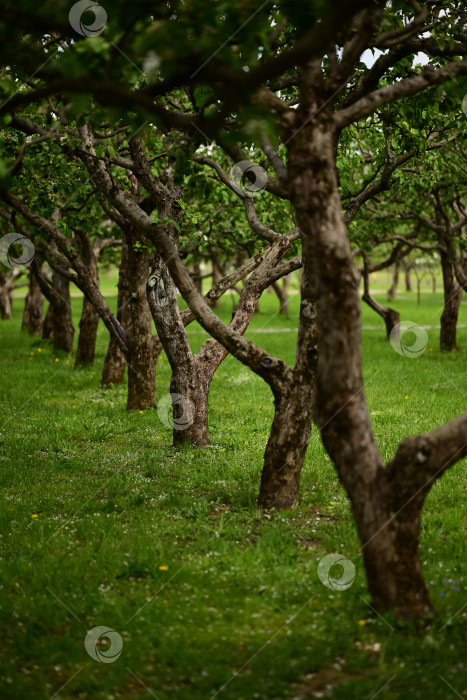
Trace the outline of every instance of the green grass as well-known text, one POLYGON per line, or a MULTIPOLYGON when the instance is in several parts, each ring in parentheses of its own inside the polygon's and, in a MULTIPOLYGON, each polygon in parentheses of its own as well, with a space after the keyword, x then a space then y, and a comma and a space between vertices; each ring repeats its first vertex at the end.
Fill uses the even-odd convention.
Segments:
MULTIPOLYGON (((378 698, 453 698, 466 695, 464 580, 466 554, 466 460, 452 468, 433 489, 426 503, 422 536, 423 567, 437 614, 434 625, 420 635, 408 628, 391 630, 392 620, 375 617, 365 603, 368 597, 359 546, 347 499, 314 429, 307 456, 298 507, 288 512, 264 515, 255 507, 264 450, 272 417, 272 398, 266 385, 229 356, 215 374, 210 399, 211 446, 203 451, 171 448, 171 432, 161 424, 156 411, 125 413, 126 386, 103 392, 98 385, 107 342, 106 329, 100 328, 95 368, 75 371, 71 360, 19 330, 23 302, 16 301, 13 321, 0 323, 2 412, 0 426, 1 499, 0 606, 2 648, 0 697, 9 699, 150 698, 185 700, 266 700, 321 697, 370 700, 386 684, 378 698), (334 551, 353 560, 357 573, 353 585, 341 593, 323 587, 316 572, 319 560, 334 551), (123 651, 116 663, 98 663, 85 652, 86 631, 100 625, 115 629, 123 639, 123 651)), ((450 355, 438 353, 438 331, 430 329, 428 351, 415 360, 399 356, 386 341, 381 320, 365 306, 362 324, 382 328, 362 333, 366 392, 377 439, 385 460, 392 456, 399 440, 439 424, 465 411, 467 391, 467 329, 459 330, 461 352, 450 355)), ((258 333, 258 329, 295 329, 299 297, 292 297, 290 319, 277 316, 275 296, 266 294, 247 334, 273 353, 293 362, 296 332, 258 333)), ((406 319, 425 325, 438 324, 441 296, 425 293, 420 307, 404 292, 394 305, 406 319)), ((165 358, 158 364, 157 398, 169 392, 169 367, 165 358)), ((188 332, 195 348, 206 337, 194 326, 188 332)), ((226 298, 219 313, 228 319, 232 303, 226 298)), ((460 323, 467 324, 467 307, 462 305, 460 323)), ((81 300, 72 299, 77 323, 81 300)))

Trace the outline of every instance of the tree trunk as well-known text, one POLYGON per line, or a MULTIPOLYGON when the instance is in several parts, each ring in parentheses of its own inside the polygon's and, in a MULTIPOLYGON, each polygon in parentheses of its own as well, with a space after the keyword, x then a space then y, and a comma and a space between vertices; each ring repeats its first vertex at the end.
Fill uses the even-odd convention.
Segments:
POLYGON ((196 357, 192 355, 192 362, 187 365, 177 367, 177 371, 173 372, 170 385, 170 391, 172 399, 173 419, 173 442, 174 448, 186 442, 198 448, 205 448, 209 443, 208 410, 208 400, 212 374, 207 367, 203 367, 196 357))
POLYGON ((400 263, 396 262, 393 266, 393 274, 391 287, 388 291, 387 296, 388 300, 396 300, 397 289, 399 277, 399 271, 400 263))
POLYGON ((2 320, 7 320, 11 319, 12 315, 12 301, 11 294, 9 290, 2 287, 0 289, 0 312, 2 320))
POLYGON ((53 319, 53 307, 50 302, 47 311, 45 315, 42 332, 42 339, 46 340, 53 339, 54 320, 53 319))
POLYGON ((391 489, 375 439, 364 394, 361 357, 361 310, 358 289, 358 273, 354 265, 342 213, 342 205, 339 195, 335 159, 335 139, 332 117, 316 98, 314 83, 314 70, 304 72, 306 83, 302 104, 296 113, 297 124, 288 145, 289 157, 290 191, 303 241, 302 249, 304 270, 313 282, 318 306, 319 346, 315 416, 325 447, 333 461, 341 481, 349 496, 363 550, 368 584, 376 610, 396 609, 397 613, 405 617, 422 617, 431 609, 422 576, 418 552, 420 505, 416 499, 399 513, 394 510, 394 499, 399 497, 400 483, 391 489), (310 126, 310 113, 314 117, 310 126))
POLYGON ((452 265, 447 254, 441 251, 441 264, 443 279, 444 301, 444 308, 441 316, 440 347, 441 351, 453 351, 457 350, 457 327, 459 310, 463 292, 461 285, 456 280, 454 274, 452 265))
MULTIPOLYGON (((97 336, 100 317, 94 306, 85 295, 83 301, 82 313, 79 325, 79 334, 76 355, 75 367, 92 365, 94 361, 97 336)), ((98 262, 92 243, 87 234, 81 233, 80 238, 83 262, 86 264, 93 281, 99 285, 98 262)))
POLYGON ((406 292, 411 292, 412 290, 411 277, 411 272, 412 266, 408 263, 403 262, 405 281, 406 292))
POLYGON ((94 307, 88 299, 84 296, 81 318, 79 324, 79 333, 77 351, 76 356, 75 367, 92 365, 94 361, 97 336, 99 321, 99 316, 94 307))
POLYGON ((152 319, 146 295, 146 283, 149 271, 149 256, 145 238, 132 226, 128 242, 128 266, 129 320, 129 334, 131 338, 131 345, 127 360, 128 370, 128 387, 127 410, 132 411, 155 407, 155 366, 156 362, 155 351, 152 335, 152 319))
MULTIPOLYGON (((44 297, 41 291, 35 272, 35 265, 33 264, 29 270, 29 289, 25 301, 25 306, 23 315, 22 330, 28 330, 30 336, 41 336, 43 329, 43 313, 44 297)), ((39 267, 39 274, 42 268, 39 267)))
POLYGON ((383 318, 386 328, 386 333, 388 340, 391 336, 391 334, 400 322, 400 316, 399 312, 388 307, 385 307, 380 304, 372 297, 365 292, 362 296, 362 300, 367 304, 383 318))
POLYGON ((75 331, 72 320, 72 316, 69 280, 64 277, 57 272, 53 271, 52 281, 53 293, 51 302, 53 306, 53 329, 54 349, 64 351, 69 354, 73 348, 73 340, 75 331))
POLYGON ((301 472, 311 433, 312 409, 313 405, 312 394, 312 387, 303 385, 301 379, 298 383, 294 381, 282 394, 275 397, 274 406, 274 417, 265 453, 258 502, 261 507, 266 508, 284 509, 292 507, 298 497, 301 472))
POLYGON ((310 280, 306 271, 301 274, 301 299, 297 348, 297 357, 291 380, 287 382, 282 382, 274 391, 274 417, 265 453, 258 502, 264 508, 284 509, 292 507, 298 497, 301 473, 311 433, 312 415, 314 403, 316 371, 318 352, 318 335, 316 305, 310 280))

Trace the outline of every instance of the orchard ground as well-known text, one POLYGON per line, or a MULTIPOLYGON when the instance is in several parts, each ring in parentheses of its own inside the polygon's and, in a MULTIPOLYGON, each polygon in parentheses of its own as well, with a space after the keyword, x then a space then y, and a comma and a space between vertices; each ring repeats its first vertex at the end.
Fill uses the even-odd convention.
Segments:
MULTIPOLYGON (((437 615, 431 627, 419 631, 374 614, 369 607, 360 547, 348 502, 314 428, 306 460, 298 508, 287 512, 263 514, 255 505, 265 446, 272 418, 272 398, 266 385, 229 355, 215 374, 210 395, 210 447, 201 451, 171 448, 171 431, 153 410, 130 414, 125 411, 126 386, 103 391, 98 385, 109 336, 101 324, 95 367, 74 371, 72 357, 54 353, 51 345, 19 331, 23 302, 16 298, 13 320, 0 323, 2 408, 0 432, 1 476, 1 698, 33 700, 91 698, 262 700, 313 698, 453 698, 467 696, 466 635, 467 607, 465 594, 467 461, 458 462, 431 491, 424 511, 421 547, 424 572, 437 615), (326 588, 316 573, 319 561, 329 553, 339 553, 354 563, 357 577, 345 591, 326 588), (83 645, 87 631, 98 626, 113 628, 123 640, 121 655, 110 664, 92 659, 83 645)), ((382 319, 364 306, 363 325, 378 328, 363 331, 365 385, 374 428, 385 461, 391 458, 401 439, 439 425, 465 411, 467 392, 467 328, 458 330, 459 353, 439 353, 439 329, 430 329, 427 350, 415 360, 397 354, 386 339, 382 319)), ((246 335, 293 364, 299 296, 291 296, 289 318, 278 316, 276 295, 265 294, 246 335)), ((390 303, 405 319, 426 326, 439 324, 443 296, 424 289, 421 305, 401 287, 398 300, 390 303)), ((168 394, 170 370, 163 355, 157 370, 157 400, 168 394)), ((194 323, 187 332, 195 350, 206 336, 194 323)), ((232 301, 224 298, 219 312, 224 320, 230 319, 232 301)), ((464 299, 458 323, 467 326, 467 306, 464 299)), ((76 328, 82 301, 72 299, 76 328)), ((114 285, 103 277, 103 290, 115 293, 114 285)))

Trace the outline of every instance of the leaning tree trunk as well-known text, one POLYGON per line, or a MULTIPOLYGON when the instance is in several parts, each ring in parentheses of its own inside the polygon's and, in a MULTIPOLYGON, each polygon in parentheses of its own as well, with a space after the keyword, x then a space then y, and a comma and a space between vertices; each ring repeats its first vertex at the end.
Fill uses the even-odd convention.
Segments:
POLYGON ((43 331, 43 313, 44 297, 41 291, 35 270, 38 269, 40 275, 41 269, 38 263, 30 267, 29 274, 29 289, 25 301, 25 306, 23 315, 22 330, 28 330, 30 336, 41 336, 43 331))
POLYGON ((398 311, 382 305, 373 298, 370 293, 369 282, 369 265, 367 253, 363 253, 363 257, 364 265, 363 269, 364 291, 362 299, 366 304, 382 317, 385 323, 387 338, 389 339, 394 332, 399 335, 397 326, 400 322, 400 315, 398 311))
MULTIPOLYGON (((326 449, 333 461, 340 479, 348 493, 362 546, 368 584, 375 608, 381 610, 394 609, 402 617, 423 617, 432 609, 423 580, 418 546, 421 503, 413 484, 409 479, 406 492, 413 498, 409 505, 402 497, 402 510, 398 513, 393 506, 401 496, 401 485, 398 480, 390 482, 375 440, 364 395, 361 354, 361 311, 358 290, 358 273, 355 267, 342 214, 342 205, 339 195, 335 159, 336 136, 333 125, 333 117, 322 104, 315 100, 313 71, 303 73, 307 82, 302 104, 296 113, 295 133, 289 140, 289 172, 291 197, 301 232, 304 269, 313 281, 317 302, 319 341, 315 417, 326 449)), ((412 464, 408 461, 400 472, 409 472, 412 464)))
POLYGON ((146 283, 149 271, 149 256, 145 240, 133 226, 129 232, 128 248, 129 316, 129 335, 131 339, 131 344, 127 359, 128 371, 128 387, 127 410, 132 411, 155 407, 155 374, 156 364, 155 349, 152 334, 152 319, 146 295, 146 283))
POLYGON ((457 350, 457 327, 459 310, 463 292, 461 285, 456 281, 452 265, 447 254, 441 251, 441 264, 443 279, 444 301, 444 308, 441 316, 440 347, 441 351, 453 351, 457 350))

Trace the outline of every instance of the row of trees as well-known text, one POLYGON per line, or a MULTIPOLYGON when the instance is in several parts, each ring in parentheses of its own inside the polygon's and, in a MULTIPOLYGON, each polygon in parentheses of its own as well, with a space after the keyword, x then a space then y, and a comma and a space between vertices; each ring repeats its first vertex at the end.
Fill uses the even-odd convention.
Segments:
MULTIPOLYGON (((229 351, 270 386, 274 399, 274 418, 264 458, 259 500, 263 507, 289 508, 297 498, 301 471, 313 420, 350 499, 362 547, 369 587, 376 609, 393 609, 403 617, 423 617, 432 610, 420 565, 419 544, 421 510, 428 491, 445 470, 467 454, 467 413, 428 433, 402 441, 393 459, 384 466, 371 426, 361 371, 359 277, 365 280, 365 301, 384 317, 391 333, 398 316, 374 301, 369 290, 369 274, 402 260, 414 249, 439 251, 442 263, 448 338, 441 337, 442 346, 450 349, 462 289, 466 289, 465 230, 467 219, 461 192, 465 171, 465 115, 461 112, 467 48, 463 31, 467 14, 459 2, 358 0, 300 5, 286 1, 272 4, 240 3, 213 13, 209 2, 164 3, 148 11, 145 3, 114 3, 105 28, 82 18, 78 34, 69 23, 59 2, 39 8, 20 0, 25 19, 18 22, 18 3, 7 3, 0 29, 2 33, 4 178, 0 193, 4 225, 34 241, 38 254, 30 274, 50 302, 54 341, 71 350, 70 282, 84 293, 79 361, 91 361, 99 318, 111 334, 103 381, 120 382, 125 361, 129 369, 128 409, 153 406, 156 360, 163 347, 172 369, 171 394, 182 395, 194 409, 186 431, 174 431, 174 442, 187 441, 196 449, 208 444, 208 390, 215 370, 229 351), (301 299, 295 364, 292 368, 243 336, 262 292, 300 267, 301 299), (117 315, 113 314, 98 285, 98 260, 103 251, 121 248, 117 315), (211 308, 222 294, 244 281, 230 324, 223 323, 211 308), (199 258, 208 251, 215 265, 214 285, 204 297, 200 285, 199 258), (195 318, 211 336, 194 355, 185 328, 195 318), (28 31, 27 50, 13 50, 9 17, 14 11, 16 31, 28 31), (40 272, 43 259, 54 272, 50 281, 40 272), (422 51, 429 65, 418 65, 414 57, 422 51), (177 288, 189 308, 179 310, 177 288), (361 62, 364 51, 374 53, 373 61, 361 62)), ((174 403, 174 420, 184 407, 174 403)))

